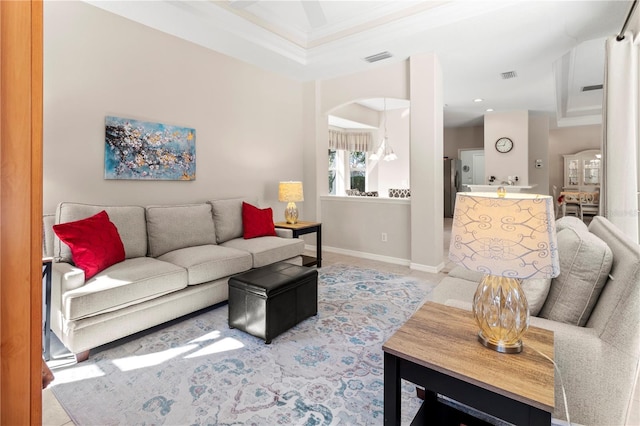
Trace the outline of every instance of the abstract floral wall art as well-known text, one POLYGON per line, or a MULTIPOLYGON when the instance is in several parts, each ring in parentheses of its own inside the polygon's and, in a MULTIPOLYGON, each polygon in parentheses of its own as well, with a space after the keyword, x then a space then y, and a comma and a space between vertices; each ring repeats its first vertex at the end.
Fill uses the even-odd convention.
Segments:
POLYGON ((196 134, 195 129, 183 127, 141 121, 125 118, 106 116, 105 121, 105 179, 154 180, 195 180, 196 174, 196 155, 195 150, 196 134))

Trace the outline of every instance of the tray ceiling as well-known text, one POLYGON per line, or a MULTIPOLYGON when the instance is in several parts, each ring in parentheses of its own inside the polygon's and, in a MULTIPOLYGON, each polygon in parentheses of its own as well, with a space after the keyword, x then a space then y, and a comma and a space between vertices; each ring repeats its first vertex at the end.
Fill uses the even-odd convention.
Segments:
POLYGON ((625 1, 317 1, 224 0, 220 1, 86 1, 96 6, 154 28, 271 71, 301 81, 320 80, 370 69, 405 60, 416 53, 435 52, 441 63, 444 77, 445 125, 449 127, 481 124, 485 109, 542 111, 558 118, 558 125, 590 124, 600 121, 602 90, 583 92, 582 87, 603 84, 604 39, 619 32, 632 2, 625 1), (388 51, 390 58, 370 63, 363 58, 388 51), (503 79, 501 74, 515 71, 516 78, 503 79), (473 102, 480 97, 484 102, 473 102))

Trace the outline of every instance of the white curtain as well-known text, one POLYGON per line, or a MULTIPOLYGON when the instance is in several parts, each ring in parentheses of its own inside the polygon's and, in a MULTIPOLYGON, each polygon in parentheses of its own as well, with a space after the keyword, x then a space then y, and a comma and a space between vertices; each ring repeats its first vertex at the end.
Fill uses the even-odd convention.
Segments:
POLYGON ((373 151, 374 147, 372 146, 372 136, 370 132, 346 132, 329 129, 329 149, 336 150, 356 151, 367 152, 373 151))
POLYGON ((639 238, 638 194, 640 179, 638 173, 639 151, 640 93, 639 89, 640 81, 638 60, 639 56, 639 36, 627 31, 623 40, 618 41, 615 36, 609 38, 606 43, 606 59, 604 105, 603 171, 602 196, 601 204, 604 209, 602 213, 634 241, 638 242, 639 238))

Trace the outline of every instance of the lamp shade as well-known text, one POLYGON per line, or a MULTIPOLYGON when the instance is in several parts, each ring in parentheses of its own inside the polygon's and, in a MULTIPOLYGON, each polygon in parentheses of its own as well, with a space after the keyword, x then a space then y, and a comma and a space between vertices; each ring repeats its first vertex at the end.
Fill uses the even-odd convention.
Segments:
POLYGON ((552 278, 558 276, 560 271, 556 237, 553 204, 552 197, 532 194, 508 193, 503 197, 490 193, 471 193, 457 193, 452 229, 449 259, 467 269, 491 275, 521 279, 536 278, 552 278))
POLYGON ((302 182, 298 181, 289 181, 285 182, 279 182, 279 191, 278 198, 280 202, 293 202, 304 201, 303 191, 303 187, 302 182))

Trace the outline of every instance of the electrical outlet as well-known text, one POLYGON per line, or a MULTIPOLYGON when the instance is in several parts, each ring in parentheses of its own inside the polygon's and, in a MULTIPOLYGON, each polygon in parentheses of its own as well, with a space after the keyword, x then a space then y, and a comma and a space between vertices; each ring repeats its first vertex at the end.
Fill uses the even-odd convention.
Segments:
POLYGON ((388 241, 387 237, 387 233, 383 233, 385 232, 381 233, 381 240, 382 242, 386 242, 388 241))

